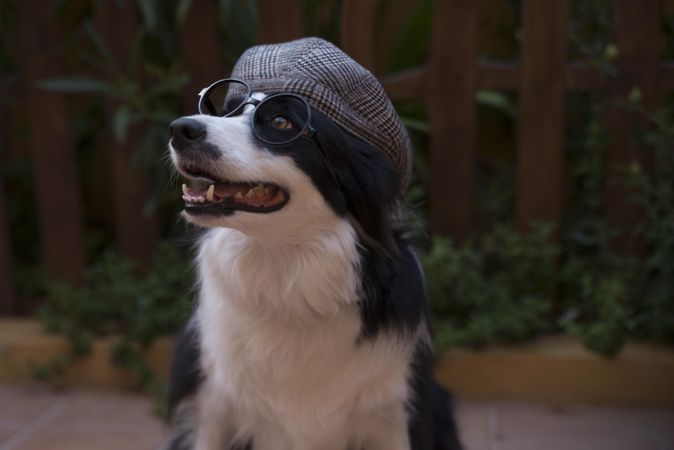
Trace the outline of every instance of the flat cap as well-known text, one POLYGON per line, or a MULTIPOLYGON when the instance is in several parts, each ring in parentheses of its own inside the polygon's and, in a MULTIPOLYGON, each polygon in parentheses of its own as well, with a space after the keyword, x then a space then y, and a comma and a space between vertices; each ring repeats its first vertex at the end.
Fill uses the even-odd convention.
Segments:
POLYGON ((412 163, 412 151, 410 139, 405 128, 378 80, 367 70, 330 42, 316 37, 310 37, 283 43, 254 46, 245 51, 235 65, 231 77, 246 81, 256 91, 267 93, 289 92, 304 96, 312 106, 326 115, 350 132, 385 152, 396 166, 401 192, 405 190, 409 182, 412 163))

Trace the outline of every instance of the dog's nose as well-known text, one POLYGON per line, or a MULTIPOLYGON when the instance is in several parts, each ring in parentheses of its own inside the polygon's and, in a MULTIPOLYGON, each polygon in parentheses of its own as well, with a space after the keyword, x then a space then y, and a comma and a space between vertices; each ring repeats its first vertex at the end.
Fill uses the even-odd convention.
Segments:
POLYGON ((169 129, 172 140, 171 141, 173 146, 177 151, 204 139, 206 135, 206 125, 199 121, 189 118, 181 118, 171 122, 169 129))

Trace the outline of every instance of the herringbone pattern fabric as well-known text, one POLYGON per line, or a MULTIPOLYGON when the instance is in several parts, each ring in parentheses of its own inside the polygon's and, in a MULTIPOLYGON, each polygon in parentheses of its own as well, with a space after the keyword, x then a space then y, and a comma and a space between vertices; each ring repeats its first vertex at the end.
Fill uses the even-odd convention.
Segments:
POLYGON ((412 163, 412 152, 410 139, 405 128, 378 80, 366 69, 361 66, 336 46, 320 38, 306 38, 284 43, 255 46, 245 51, 234 67, 231 77, 245 81, 256 91, 267 93, 291 92, 304 96, 313 106, 352 133, 384 151, 397 167, 401 190, 405 189, 409 182, 412 163))

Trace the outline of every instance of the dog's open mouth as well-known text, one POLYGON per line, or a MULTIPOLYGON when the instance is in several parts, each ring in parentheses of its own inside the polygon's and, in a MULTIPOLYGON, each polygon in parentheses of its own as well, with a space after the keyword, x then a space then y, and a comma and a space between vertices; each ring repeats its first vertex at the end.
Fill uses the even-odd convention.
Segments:
POLYGON ((279 210, 288 202, 289 196, 286 191, 276 184, 268 182, 240 182, 216 180, 212 177, 201 174, 193 177, 190 173, 182 187, 182 197, 185 203, 185 211, 190 214, 199 215, 226 215, 231 214, 236 210, 258 213, 269 213, 279 210))

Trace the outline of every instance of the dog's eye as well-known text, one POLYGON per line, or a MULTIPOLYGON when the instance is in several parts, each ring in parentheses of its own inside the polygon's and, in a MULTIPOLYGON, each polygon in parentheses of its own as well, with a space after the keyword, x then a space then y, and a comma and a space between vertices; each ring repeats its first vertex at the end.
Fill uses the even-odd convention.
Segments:
POLYGON ((292 129, 293 127, 292 123, 286 117, 279 115, 277 116, 276 116, 272 119, 271 123, 274 128, 281 129, 292 129))

